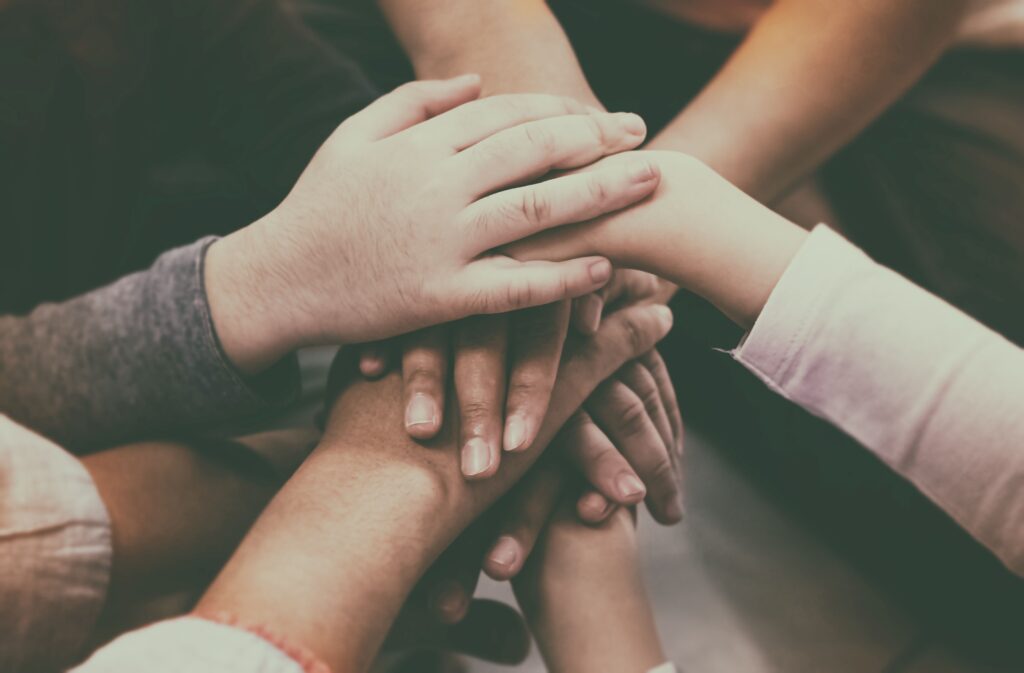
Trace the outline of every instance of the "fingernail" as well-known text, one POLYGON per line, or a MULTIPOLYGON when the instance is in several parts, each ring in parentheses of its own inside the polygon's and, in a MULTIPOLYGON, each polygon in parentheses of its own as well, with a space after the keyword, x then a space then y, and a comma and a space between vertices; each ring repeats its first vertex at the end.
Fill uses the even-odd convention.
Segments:
POLYGON ((464 613, 467 606, 467 597, 461 586, 454 582, 448 581, 441 585, 435 594, 434 603, 435 609, 448 621, 457 621, 464 613))
POLYGON ((664 305, 656 305, 653 309, 659 321, 666 330, 670 329, 673 323, 673 315, 671 309, 664 305))
POLYGON ((423 425, 436 425, 438 421, 438 415, 436 405, 431 397, 424 393, 415 393, 410 400, 406 410, 405 423, 407 428, 423 425))
POLYGON ((487 444, 482 438, 476 437, 467 441, 462 450, 462 471, 465 476, 475 476, 487 471, 490 466, 491 458, 491 453, 487 444))
POLYGON ((684 514, 684 511, 680 495, 673 495, 668 498, 665 503, 664 510, 666 517, 673 522, 681 520, 684 514))
POLYGON ((636 161, 631 163, 628 169, 628 174, 631 180, 638 183, 648 182, 656 177, 656 173, 652 164, 648 161, 636 161))
POLYGON ((597 295, 589 294, 577 300, 577 313, 580 331, 589 334, 595 333, 599 328, 603 305, 603 301, 597 295))
POLYGON ((646 124, 640 116, 633 113, 617 113, 616 117, 628 133, 641 136, 646 134, 646 124))
POLYGON ((508 420, 504 438, 504 446, 506 451, 514 452, 522 450, 526 448, 527 432, 527 427, 525 421, 518 417, 514 416, 508 420))
POLYGON ((616 480, 616 486, 622 500, 639 500, 645 494, 646 490, 642 482, 636 476, 626 473, 618 476, 616 480))
POLYGON ((612 267, 610 263, 607 259, 601 259, 591 263, 589 267, 589 272, 592 282, 597 283, 604 283, 608 281, 612 272, 612 267))
POLYGON ((489 558, 491 562, 505 570, 512 570, 519 556, 519 546, 517 541, 510 536, 501 536, 496 543, 489 554, 489 558))

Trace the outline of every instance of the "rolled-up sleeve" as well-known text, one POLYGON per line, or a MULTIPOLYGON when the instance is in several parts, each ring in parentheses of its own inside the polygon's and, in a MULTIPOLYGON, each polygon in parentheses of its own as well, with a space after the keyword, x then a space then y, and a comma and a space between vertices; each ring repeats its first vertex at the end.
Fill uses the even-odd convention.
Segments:
POLYGON ((125 277, 112 284, 66 302, 42 305, 26 316, 1 316, 0 326, 0 412, 75 451, 103 447, 156 434, 195 429, 256 414, 283 406, 298 397, 300 382, 297 361, 293 355, 256 378, 244 378, 223 351, 212 320, 204 284, 204 257, 213 237, 164 253, 151 268, 125 277))
POLYGON ((1024 450, 1024 351, 955 308, 880 265, 822 225, 812 232, 779 281, 752 330, 732 355, 777 392, 851 435, 926 494, 1016 573, 1024 575, 1024 450))
POLYGON ((88 472, 77 459, 53 443, 0 415, 0 635, 0 671, 61 671, 80 657, 105 603, 110 573, 112 546, 110 519, 88 472))

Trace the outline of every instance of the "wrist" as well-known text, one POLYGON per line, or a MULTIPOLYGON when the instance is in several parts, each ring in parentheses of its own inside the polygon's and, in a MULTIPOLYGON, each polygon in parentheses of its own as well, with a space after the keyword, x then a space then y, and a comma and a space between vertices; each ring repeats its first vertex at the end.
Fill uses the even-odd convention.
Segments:
POLYGON ((269 272, 267 253, 257 230, 264 226, 261 220, 214 242, 207 250, 204 265, 204 286, 214 328, 225 354, 244 375, 255 375, 267 369, 300 345, 294 329, 295 323, 287 316, 288 292, 279 286, 281 275, 269 272))
POLYGON ((378 452, 327 437, 268 507, 196 609, 206 613, 227 612, 249 623, 273 625, 284 638, 308 648, 336 670, 366 670, 416 582, 448 543, 449 532, 442 520, 448 505, 429 471, 399 460, 381 459, 378 452))

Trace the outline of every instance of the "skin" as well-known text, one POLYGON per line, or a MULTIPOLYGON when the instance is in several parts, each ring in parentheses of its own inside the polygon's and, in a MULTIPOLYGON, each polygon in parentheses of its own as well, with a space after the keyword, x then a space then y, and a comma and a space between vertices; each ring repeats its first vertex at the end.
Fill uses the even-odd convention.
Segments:
POLYGON ((414 585, 443 550, 522 476, 565 421, 598 383, 626 362, 649 350, 671 327, 670 315, 665 307, 629 307, 610 316, 595 337, 573 349, 562 362, 551 407, 533 448, 510 457, 499 474, 485 482, 466 482, 460 471, 454 421, 426 450, 407 436, 401 424, 401 379, 394 373, 377 382, 354 381, 335 400, 322 442, 265 511, 196 608, 201 613, 229 612, 245 623, 273 625, 280 634, 313 650, 334 670, 365 671, 414 585))
POLYGON ((298 347, 317 344, 343 344, 379 339, 480 313, 500 313, 578 296, 604 286, 612 272, 607 260, 591 257, 564 262, 520 262, 489 251, 541 230, 587 219, 633 203, 653 190, 658 181, 649 164, 620 165, 601 175, 560 177, 535 184, 513 186, 555 170, 582 166, 608 154, 636 147, 645 136, 643 121, 631 114, 590 114, 570 98, 528 94, 479 100, 479 78, 470 75, 450 80, 407 84, 347 120, 325 142, 286 199, 266 217, 212 244, 206 257, 205 281, 214 323, 228 357, 246 374, 258 373, 298 347))
MULTIPOLYGON (((703 161, 745 191, 768 203, 782 198, 896 100, 916 81, 949 45, 967 0, 913 0, 895 3, 885 0, 838 4, 829 0, 751 0, 676 2, 665 0, 647 3, 653 7, 716 30, 749 31, 741 45, 710 84, 651 142, 649 147, 686 153, 703 161), (842 82, 842 86, 808 87, 807 82, 842 82)), ((475 72, 483 76, 485 94, 526 91, 567 95, 597 110, 603 107, 586 80, 568 39, 544 0, 509 0, 483 3, 472 0, 378 0, 420 78, 475 72)), ((506 450, 522 425, 529 429, 544 412, 546 378, 529 405, 512 398, 502 407, 503 394, 490 386, 518 385, 520 364, 512 358, 505 377, 504 349, 495 346, 486 358, 477 351, 455 384, 461 406, 472 411, 483 442, 466 437, 467 449, 487 456, 466 461, 468 465, 494 465, 501 457, 493 445, 504 431, 506 450)), ((584 332, 599 322, 604 300, 596 293, 576 302, 575 323, 584 332)), ((811 221, 830 221, 831 211, 820 205, 814 190, 805 190, 812 201, 811 221)), ((592 453, 615 442, 612 436, 587 433, 592 453)), ((550 337, 532 350, 556 354, 564 333, 550 337)), ((624 505, 625 501, 609 484, 593 484, 600 495, 624 505)), ((443 388, 435 387, 420 397, 441 408, 443 388)), ((658 298, 667 302, 677 288, 662 278, 658 298)), ((656 505, 652 510, 659 519, 674 519, 675 510, 656 505)), ((650 488, 654 478, 633 463, 637 476, 650 488)), ((434 358, 432 379, 442 379, 440 359, 434 358)), ((486 326, 492 333, 504 327, 495 321, 486 326)), ((797 207, 807 208, 806 197, 797 207)))
MULTIPOLYGON (((318 431, 298 429, 263 433, 231 441, 183 442, 142 442, 93 453, 82 459, 109 514, 113 540, 112 569, 105 608, 91 639, 95 646, 146 622, 148 601, 182 592, 201 592, 226 562, 259 514, 321 438, 318 431)), ((526 655, 528 639, 522 619, 510 607, 490 601, 468 599, 476 578, 464 576, 467 543, 459 544, 437 561, 404 607, 387 641, 390 648, 440 647, 497 662, 514 663, 526 655), (426 596, 439 576, 459 581, 459 600, 466 600, 452 619, 426 596)), ((474 575, 478 574, 478 561, 473 561, 474 575)))
POLYGON ((620 508, 603 523, 595 526, 584 525, 574 516, 571 498, 563 498, 523 571, 513 584, 517 600, 523 610, 548 670, 552 673, 586 673, 597 670, 620 671, 645 671, 666 661, 639 568, 634 516, 628 508, 620 508))
MULTIPOLYGON (((743 328, 751 327, 788 264, 806 237, 808 232, 753 199, 702 162, 677 152, 639 151, 660 166, 662 180, 654 194, 636 207, 560 231, 541 235, 509 247, 506 252, 520 258, 557 259, 586 252, 606 251, 614 263, 646 270, 704 297, 743 328)), ((624 158, 612 157, 604 161, 616 161, 624 158)))
MULTIPOLYGON (((896 3, 880 0, 840 4, 825 0, 778 0, 755 7, 748 2, 721 3, 716 0, 682 3, 666 0, 650 4, 669 12, 678 3, 687 16, 717 29, 744 29, 755 23, 736 52, 703 92, 651 142, 654 148, 680 151, 696 157, 761 201, 774 201, 860 131, 918 79, 950 43, 967 4, 965 0, 913 0, 896 3), (806 87, 806 82, 842 82, 844 86, 806 87)), ((585 78, 563 31, 543 0, 516 0, 480 4, 469 0, 379 0, 396 34, 411 58, 419 77, 436 77, 459 72, 477 72, 483 77, 486 93, 517 91, 547 92, 570 96, 596 108, 601 105, 585 78)))

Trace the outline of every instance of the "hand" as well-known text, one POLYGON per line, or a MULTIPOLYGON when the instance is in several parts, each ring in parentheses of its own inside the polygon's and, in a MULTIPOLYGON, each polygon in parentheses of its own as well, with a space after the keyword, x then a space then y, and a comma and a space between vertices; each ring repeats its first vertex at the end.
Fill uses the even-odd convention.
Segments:
POLYGON ((409 439, 401 426, 401 383, 393 376, 378 382, 352 381, 355 365, 344 350, 333 385, 341 388, 331 407, 323 440, 261 516, 197 607, 201 614, 231 613, 243 623, 275 625, 282 637, 307 646, 336 670, 364 670, 417 582, 446 547, 524 473, 562 425, 598 383, 628 361, 649 350, 671 329, 671 312, 664 306, 625 307, 606 318, 596 336, 571 347, 562 359, 549 410, 532 449, 512 455, 500 473, 486 483, 464 481, 458 465, 457 429, 450 423, 427 449, 409 439))
MULTIPOLYGON (((405 384, 405 426, 410 435, 425 441, 438 433, 443 412, 449 356, 448 328, 455 333, 454 387, 459 405, 463 474, 470 479, 490 478, 499 467, 502 444, 507 452, 528 449, 546 413, 568 326, 568 304, 564 302, 507 316, 472 317, 449 328, 435 327, 403 339, 402 371, 405 384)), ((602 427, 595 425, 588 414, 580 417, 587 422, 575 424, 577 441, 571 444, 574 459, 597 490, 614 503, 631 506, 644 498, 650 486, 649 506, 657 521, 674 524, 681 516, 678 457, 682 446, 682 424, 672 384, 660 355, 654 352, 627 366, 602 385, 587 407, 602 427)), ((646 301, 658 288, 656 277, 642 272, 617 270, 602 299, 613 309, 626 304, 646 301)), ((364 374, 377 374, 386 368, 378 347, 368 356, 364 354, 360 366, 364 374)), ((593 521, 596 493, 581 501, 581 515, 593 521)), ((599 505, 606 514, 610 503, 604 499, 599 505)))
POLYGON ((592 256, 561 262, 519 262, 490 251, 542 230, 587 219, 625 206, 649 194, 657 184, 657 172, 645 159, 582 175, 564 176, 516 187, 553 170, 583 166, 607 154, 634 148, 644 139, 644 123, 634 114, 589 114, 571 99, 536 94, 505 95, 477 101, 479 79, 473 76, 404 85, 346 121, 325 142, 282 204, 261 220, 213 244, 206 258, 206 283, 214 322, 229 357, 245 371, 256 371, 298 346, 375 340, 476 314, 505 312, 574 297, 601 287, 612 273, 606 260, 592 256))
POLYGON ((651 196, 634 206, 584 223, 548 232, 506 247, 502 251, 519 259, 567 259, 583 255, 604 254, 618 266, 646 270, 706 298, 739 324, 750 327, 807 233, 742 192, 698 160, 675 151, 643 151, 608 158, 582 169, 581 173, 628 159, 630 155, 642 155, 658 165, 661 175, 659 186, 651 196))

